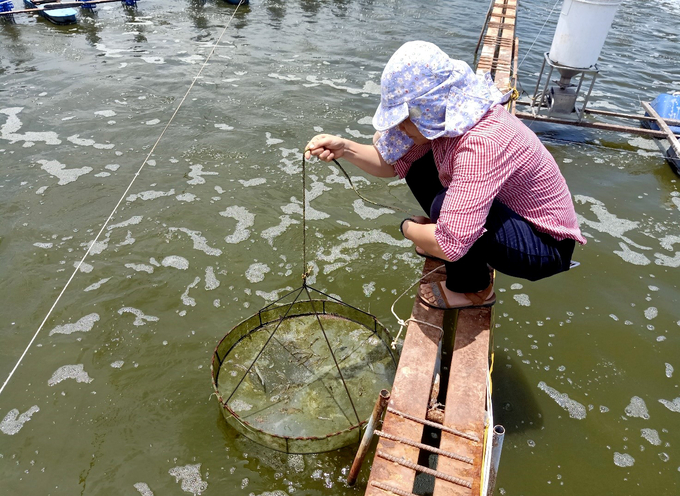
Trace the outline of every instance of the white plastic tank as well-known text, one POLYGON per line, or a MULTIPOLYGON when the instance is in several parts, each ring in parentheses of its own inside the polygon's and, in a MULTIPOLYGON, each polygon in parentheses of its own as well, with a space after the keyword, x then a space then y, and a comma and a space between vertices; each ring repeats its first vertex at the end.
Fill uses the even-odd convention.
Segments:
POLYGON ((582 69, 587 69, 596 64, 616 12, 622 0, 564 0, 560 16, 549 54, 549 58, 555 63, 566 66, 582 69))

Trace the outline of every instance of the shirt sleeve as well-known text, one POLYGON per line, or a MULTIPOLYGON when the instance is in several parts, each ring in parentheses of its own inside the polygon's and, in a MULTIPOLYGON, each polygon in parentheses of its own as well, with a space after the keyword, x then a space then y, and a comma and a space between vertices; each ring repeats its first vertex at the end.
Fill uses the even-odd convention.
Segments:
POLYGON ((504 167, 503 152, 502 147, 486 136, 472 136, 461 141, 454 152, 452 143, 446 153, 446 160, 451 162, 448 169, 452 171, 452 177, 440 212, 435 231, 435 238, 448 258, 453 261, 460 259, 485 232, 485 222, 494 199, 512 171, 510 167, 504 167))

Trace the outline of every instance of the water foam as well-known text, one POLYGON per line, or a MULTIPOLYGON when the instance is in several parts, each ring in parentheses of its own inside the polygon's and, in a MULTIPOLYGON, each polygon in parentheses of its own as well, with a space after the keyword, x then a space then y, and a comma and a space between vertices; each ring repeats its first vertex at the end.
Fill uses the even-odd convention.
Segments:
POLYGON ((0 138, 11 141, 9 143, 15 143, 23 140, 25 144, 37 142, 43 142, 48 145, 59 145, 61 141, 55 132, 27 132, 23 134, 16 133, 21 129, 22 125, 18 115, 25 107, 11 107, 13 108, 0 109, 0 114, 4 114, 8 116, 7 120, 0 128, 0 138))
POLYGON ((127 263, 125 266, 126 268, 130 268, 138 272, 145 272, 151 274, 154 272, 154 267, 150 265, 144 264, 127 263))
POLYGON ((202 477, 200 472, 201 464, 188 465, 175 467, 169 470, 169 474, 175 477, 176 482, 181 482, 180 486, 183 491, 197 496, 207 489, 208 483, 202 480, 202 477))
POLYGON ((34 405, 25 412, 20 414, 19 409, 13 409, 8 412, 0 424, 0 432, 1 432, 7 435, 15 435, 23 428, 24 424, 30 420, 34 413, 37 413, 41 409, 36 405, 34 405))
POLYGON ((101 144, 97 143, 93 140, 89 139, 83 139, 79 138, 79 133, 74 135, 70 136, 66 139, 72 143, 81 146, 91 146, 97 149, 110 149, 114 148, 115 144, 101 144))
POLYGON ((117 228, 126 227, 133 225, 137 225, 143 220, 143 216, 139 215, 141 216, 134 216, 127 220, 116 224, 114 224, 107 226, 107 230, 112 230, 117 228))
POLYGON ((629 405, 625 409, 626 416, 647 419, 649 419, 649 415, 647 407, 643 399, 637 396, 632 397, 629 405))
POLYGON ((270 246, 273 246, 274 239, 284 233, 291 225, 300 224, 300 222, 296 220, 291 219, 288 215, 284 215, 279 217, 281 221, 279 225, 266 229, 261 233, 261 237, 267 240, 270 246))
POLYGON ((50 331, 49 335, 51 336, 55 334, 70 334, 74 332, 88 332, 95 326, 93 325, 101 319, 98 313, 92 313, 83 317, 76 322, 57 326, 50 331))
POLYGON ((234 233, 224 238, 227 243, 235 244, 246 240, 250 237, 251 231, 248 229, 254 225, 255 215, 249 212, 246 208, 239 206, 230 206, 222 212, 218 212, 221 216, 235 219, 237 222, 234 233))
POLYGON ((265 277, 265 275, 271 271, 270 267, 265 264, 261 263, 254 263, 249 266, 245 273, 246 277, 251 283, 255 283, 263 281, 265 277))
POLYGON ((631 455, 614 452, 614 464, 620 467, 630 467, 634 465, 635 459, 631 455))
POLYGON ((369 207, 365 205, 363 199, 358 199, 353 202, 353 207, 355 212, 364 220, 373 220, 381 216, 381 215, 394 213, 394 211, 388 208, 377 208, 369 207))
POLYGON ((87 292, 98 289, 104 284, 109 281, 111 278, 110 276, 109 278, 105 278, 100 280, 95 283, 92 284, 83 290, 87 292))
POLYGON ((203 234, 199 231, 195 231, 184 228, 178 228, 172 227, 168 229, 172 232, 178 231, 182 232, 186 234, 192 239, 193 243, 193 248, 200 251, 212 256, 218 256, 222 254, 222 250, 208 246, 207 239, 200 234, 203 234))
POLYGON ((154 494, 146 483, 142 482, 138 482, 140 483, 135 483, 133 487, 139 492, 141 496, 154 496, 154 494))
POLYGON ((93 170, 91 167, 85 166, 81 168, 66 169, 66 165, 61 163, 56 160, 38 160, 38 163, 42 164, 41 168, 53 176, 59 179, 58 185, 65 185, 75 181, 81 176, 89 173, 93 170))
POLYGON ((118 310, 119 315, 126 313, 131 313, 136 317, 132 325, 138 326, 142 326, 146 324, 146 322, 155 322, 159 320, 159 318, 155 316, 145 315, 141 310, 131 307, 124 307, 118 310))
POLYGON ((263 184, 267 182, 265 178, 253 178, 255 179, 245 180, 239 180, 239 184, 240 182, 244 187, 248 187, 257 186, 263 184))
POLYGON ((193 185, 205 184, 206 180, 202 176, 211 175, 218 175, 218 172, 203 172, 203 165, 199 164, 194 165, 190 166, 191 171, 187 175, 191 178, 187 183, 193 185))
POLYGON ((84 364, 78 364, 76 365, 66 365, 61 367, 56 370, 48 381, 48 386, 53 386, 67 379, 75 379, 79 383, 90 383, 94 380, 84 370, 84 364))
POLYGON ((165 257, 160 264, 165 267, 172 267, 181 270, 187 270, 189 267, 189 263, 187 259, 183 257, 175 255, 165 257))
POLYGON ((680 413, 680 397, 678 397, 671 401, 663 399, 660 399, 659 402, 665 406, 665 407, 671 411, 676 413, 680 413))
POLYGON ((332 263, 341 260, 349 261, 357 257, 343 253, 343 250, 359 248, 360 246, 368 244, 382 244, 405 248, 411 246, 411 241, 405 239, 398 240, 387 234, 379 230, 372 230, 368 231, 349 231, 339 236, 338 239, 341 243, 334 246, 330 249, 330 253, 326 254, 320 248, 317 254, 318 259, 323 261, 332 263))
POLYGON ((133 202, 140 198, 143 201, 151 200, 156 199, 162 197, 166 197, 175 195, 175 191, 176 190, 172 189, 166 192, 162 191, 150 190, 134 194, 129 195, 125 200, 129 202, 133 202))
POLYGON ((191 306, 196 306, 196 300, 189 296, 189 291, 195 287, 201 281, 201 277, 196 277, 192 283, 186 288, 185 292, 181 295, 181 299, 184 305, 191 306))
POLYGON ((645 439, 651 444, 655 446, 660 446, 661 442, 658 432, 656 430, 647 428, 643 428, 641 431, 641 436, 645 439))
POLYGON ((585 406, 574 400, 570 399, 566 393, 560 393, 556 390, 548 386, 545 382, 541 381, 538 385, 539 388, 545 392, 560 406, 568 412, 570 417, 580 420, 586 418, 587 412, 585 406))
POLYGON ((220 286, 220 281, 216 277, 212 266, 207 266, 205 272, 205 289, 209 291, 216 289, 220 286))

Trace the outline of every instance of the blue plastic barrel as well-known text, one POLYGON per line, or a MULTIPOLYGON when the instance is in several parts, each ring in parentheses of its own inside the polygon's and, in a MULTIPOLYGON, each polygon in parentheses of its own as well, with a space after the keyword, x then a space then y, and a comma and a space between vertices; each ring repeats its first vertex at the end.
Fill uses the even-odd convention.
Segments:
MULTIPOLYGON (((675 95, 667 94, 659 94, 651 103, 652 108, 658 113, 660 117, 667 119, 673 119, 680 120, 680 94, 675 95)), ((655 121, 642 121, 644 126, 651 129, 660 130, 655 121)), ((669 126, 671 130, 675 134, 680 134, 680 126, 669 126)))

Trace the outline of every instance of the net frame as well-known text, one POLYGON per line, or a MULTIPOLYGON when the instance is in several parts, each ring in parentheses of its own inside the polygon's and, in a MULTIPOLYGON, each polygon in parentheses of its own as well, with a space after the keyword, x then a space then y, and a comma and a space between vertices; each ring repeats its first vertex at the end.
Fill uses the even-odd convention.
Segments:
MULTIPOLYGON (((229 405, 229 401, 258 359, 260 354, 254 359, 240 381, 229 395, 219 389, 219 376, 222 365, 229 355, 241 341, 265 326, 297 317, 323 315, 350 321, 363 327, 378 337, 385 347, 396 370, 398 360, 390 345, 391 339, 390 333, 374 316, 310 286, 304 281, 302 287, 288 293, 278 300, 262 308, 255 314, 236 325, 225 335, 215 348, 211 363, 211 373, 214 392, 221 407, 220 409, 228 424, 246 437, 257 443, 282 452, 298 454, 318 453, 338 449, 360 441, 361 437, 361 427, 368 421, 359 417, 355 409, 356 423, 345 429, 322 436, 286 436, 269 432, 255 426, 240 416, 229 405), (279 303, 297 292, 292 303, 279 303), (310 290, 324 297, 324 299, 313 299, 310 290), (297 300, 304 291, 308 295, 308 300, 297 300)), ((262 348, 265 348, 278 329, 278 324, 262 348)), ((345 391, 354 408, 351 394, 345 384, 345 391)), ((344 384, 341 371, 336 361, 337 369, 344 384)), ((326 335, 320 322, 321 331, 326 335)), ((332 356, 332 349, 327 341, 332 356)))

